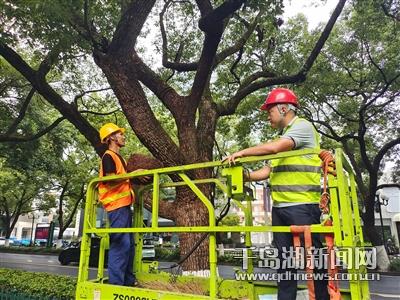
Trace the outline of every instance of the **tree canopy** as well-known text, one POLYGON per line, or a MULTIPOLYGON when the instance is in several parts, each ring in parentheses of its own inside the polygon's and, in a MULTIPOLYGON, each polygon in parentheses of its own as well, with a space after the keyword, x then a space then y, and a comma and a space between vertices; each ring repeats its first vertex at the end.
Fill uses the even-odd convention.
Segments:
MULTIPOLYGON (((84 136, 100 155, 105 149, 99 140, 96 124, 91 120, 82 97, 91 91, 104 91, 111 88, 113 93, 105 102, 118 103, 131 127, 142 144, 165 166, 181 165, 212 159, 217 123, 220 118, 234 114, 240 105, 261 89, 275 85, 300 83, 304 81, 328 38, 346 1, 340 0, 332 15, 313 41, 304 42, 300 33, 307 34, 302 22, 291 24, 292 31, 283 30, 281 15, 283 7, 282 1, 246 1, 242 0, 210 1, 162 1, 148 0, 126 1, 76 1, 5 1, 0 6, 3 18, 0 40, 0 56, 18 72, 30 86, 33 93, 37 93, 58 111, 59 116, 52 120, 54 125, 65 118, 84 136), (140 39, 148 38, 148 27, 157 28, 157 45, 162 61, 162 67, 154 66, 151 60, 146 61, 146 54, 139 45, 140 39), (155 111, 154 99, 166 109, 173 119, 176 130, 171 133, 161 124, 155 111), (86 63, 93 59, 96 65, 86 63)), ((179 188, 175 200, 162 207, 175 221, 177 225, 207 224, 207 213, 200 201, 193 201, 194 195, 184 188, 179 188)), ((207 245, 205 241, 185 264, 183 268, 195 270, 207 268, 207 245)), ((20 141, 28 138, 16 130, 0 134, 0 141, 20 141)), ((188 252, 193 242, 193 235, 181 234, 182 255, 188 252)), ((202 178, 208 175, 203 171, 193 173, 193 178, 202 178)), ((208 195, 211 191, 209 186, 203 186, 203 192, 208 195)), ((105 107, 96 112, 102 114, 109 112, 105 107)))
POLYGON ((355 171, 357 183, 365 208, 364 223, 368 236, 374 245, 381 244, 380 236, 376 233, 374 225, 374 217, 375 197, 378 180, 386 162, 399 160, 398 154, 400 141, 400 133, 399 129, 400 119, 399 115, 400 109, 399 91, 400 85, 400 56, 398 50, 400 44, 399 23, 386 15, 381 6, 375 1, 361 1, 346 9, 346 19, 338 23, 329 40, 323 53, 318 59, 314 68, 310 73, 308 79, 302 87, 301 95, 307 100, 307 110, 306 114, 316 125, 324 136, 338 143, 344 149, 350 160, 355 171))

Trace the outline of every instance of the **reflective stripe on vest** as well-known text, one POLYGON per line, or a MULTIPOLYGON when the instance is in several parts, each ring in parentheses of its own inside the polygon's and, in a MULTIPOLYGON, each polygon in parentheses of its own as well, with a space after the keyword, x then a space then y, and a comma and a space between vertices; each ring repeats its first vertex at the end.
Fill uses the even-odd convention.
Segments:
POLYGON ((274 171, 275 173, 280 172, 304 172, 321 173, 321 167, 319 166, 315 166, 297 165, 285 165, 281 166, 278 166, 274 167, 274 171))
MULTIPOLYGON (((127 178, 126 180, 120 181, 100 182, 98 186, 99 200, 104 207, 106 211, 111 211, 124 206, 131 205, 134 199, 134 197, 130 182, 127 178)), ((108 150, 103 154, 110 154, 115 163, 116 169, 116 175, 120 175, 126 173, 124 166, 119 156, 112 151, 108 150)), ((99 178, 103 177, 103 173, 102 162, 100 164, 100 169, 99 178)))
POLYGON ((320 194, 321 189, 320 185, 275 185, 272 190, 278 192, 319 192, 320 194))
MULTIPOLYGON (((320 178, 321 180, 321 161, 317 154, 313 154, 311 155, 296 156, 277 159, 270 162, 272 167, 270 176, 271 192, 271 196, 274 202, 285 203, 319 203, 321 191, 320 178)), ((319 150, 319 138, 315 129, 313 130, 316 148, 316 150, 319 150)), ((301 121, 306 121, 303 119, 297 118, 291 125, 287 127, 285 131, 289 129, 294 124, 301 121)))

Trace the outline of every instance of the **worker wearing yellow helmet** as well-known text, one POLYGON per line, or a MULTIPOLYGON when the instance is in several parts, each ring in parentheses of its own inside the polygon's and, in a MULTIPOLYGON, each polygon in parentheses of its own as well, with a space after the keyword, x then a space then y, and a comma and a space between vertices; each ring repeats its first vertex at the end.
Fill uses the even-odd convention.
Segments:
MULTIPOLYGON (((125 180, 101 182, 99 185, 99 200, 107 212, 111 228, 128 228, 132 227, 132 216, 131 205, 134 200, 134 195, 130 181, 127 179, 125 180)), ((114 233, 110 235, 110 244, 108 256, 108 264, 109 284, 131 286, 136 285, 136 279, 133 271, 134 243, 133 234, 129 233, 114 233)), ((120 148, 125 147, 125 137, 124 135, 125 129, 120 127, 113 123, 107 123, 100 128, 99 133, 101 142, 107 144, 108 148, 102 157, 100 168, 99 177, 114 175, 119 175, 127 173, 126 162, 119 153, 120 148)))
POLYGON ((120 127, 113 123, 106 123, 100 128, 99 132, 100 138, 102 143, 106 143, 106 138, 111 136, 114 133, 116 133, 120 131, 123 135, 125 133, 125 129, 120 127))

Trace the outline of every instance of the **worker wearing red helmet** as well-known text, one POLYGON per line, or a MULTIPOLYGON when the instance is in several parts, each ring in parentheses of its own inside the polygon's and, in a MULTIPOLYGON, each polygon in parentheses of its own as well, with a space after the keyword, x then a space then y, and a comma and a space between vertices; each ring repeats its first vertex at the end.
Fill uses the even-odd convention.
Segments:
MULTIPOLYGON (((321 172, 320 168, 321 162, 317 155, 309 155, 283 158, 272 160, 271 164, 245 175, 246 181, 260 181, 268 178, 271 188, 271 197, 273 201, 272 216, 272 225, 277 226, 320 224, 320 215, 319 202, 321 189, 320 184, 321 172)), ((239 151, 228 156, 225 160, 230 164, 234 164, 238 158, 252 156, 274 154, 286 151, 304 149, 319 149, 320 140, 317 132, 310 122, 295 115, 300 105, 294 91, 284 88, 275 88, 270 92, 260 110, 266 111, 268 120, 273 128, 280 130, 281 135, 278 139, 239 151)), ((282 258, 293 245, 293 238, 291 234, 274 232, 274 244, 278 250, 280 261, 280 266, 278 273, 285 274, 289 272, 293 274, 290 280, 284 280, 278 281, 278 300, 295 300, 297 292, 297 282, 295 278, 296 269, 284 268, 282 258)), ((316 300, 329 299, 327 287, 327 280, 314 280, 316 300)), ((313 247, 322 249, 322 244, 318 235, 313 235, 313 247)), ((325 270, 314 268, 314 272, 325 273, 325 270)))

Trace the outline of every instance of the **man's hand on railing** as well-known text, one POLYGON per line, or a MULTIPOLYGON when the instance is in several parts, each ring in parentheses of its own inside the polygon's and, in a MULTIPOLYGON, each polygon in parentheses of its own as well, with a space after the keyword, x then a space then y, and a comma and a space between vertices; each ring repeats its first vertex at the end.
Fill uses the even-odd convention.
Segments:
POLYGON ((236 159, 241 158, 239 157, 243 157, 242 151, 238 151, 240 152, 236 152, 230 155, 225 158, 223 158, 222 162, 228 162, 229 166, 234 165, 235 165, 236 161, 236 159))
MULTIPOLYGON (((136 184, 148 184, 152 181, 152 177, 151 175, 147 175, 145 176, 144 176, 132 178, 132 182, 136 184)), ((136 169, 136 170, 131 173, 135 173, 143 171, 146 171, 146 169, 136 169)))

